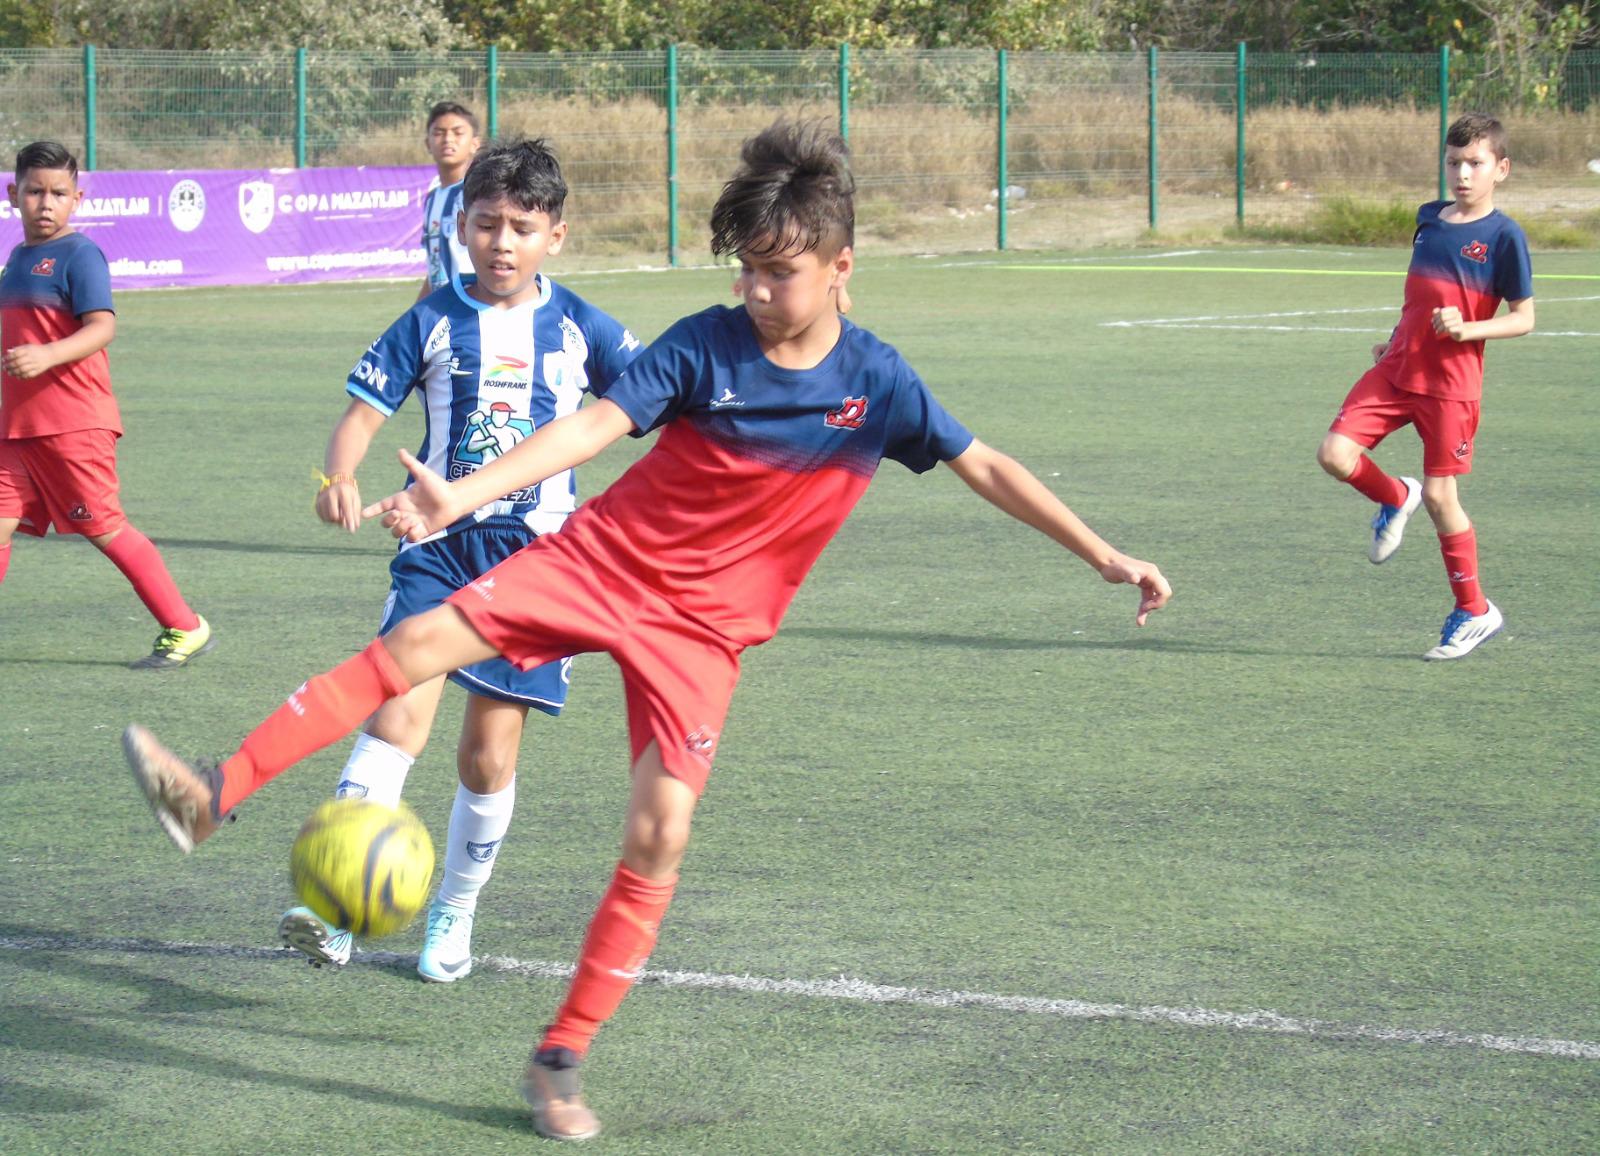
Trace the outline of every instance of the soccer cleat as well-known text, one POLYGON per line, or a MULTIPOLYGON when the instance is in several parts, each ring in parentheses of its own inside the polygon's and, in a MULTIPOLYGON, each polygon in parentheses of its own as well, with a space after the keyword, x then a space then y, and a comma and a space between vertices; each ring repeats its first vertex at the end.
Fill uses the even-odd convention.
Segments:
POLYGON ((217 830, 224 818, 216 810, 216 800, 221 787, 220 769, 215 766, 195 766, 180 758, 162 745, 146 728, 130 724, 123 733, 123 749, 134 776, 161 826, 176 845, 186 854, 217 830))
POLYGON ((534 1127, 539 1134, 549 1139, 579 1141, 589 1139, 600 1133, 600 1122, 583 1101, 578 1074, 579 1058, 571 1049, 557 1047, 538 1050, 530 1059, 522 1081, 522 1095, 531 1109, 534 1127))
POLYGON ((437 901, 429 909, 424 944, 418 959, 417 971, 424 980, 440 983, 454 982, 470 973, 472 964, 471 949, 473 913, 437 901))
POLYGON ((1420 482, 1411 477, 1400 477, 1407 489, 1407 495, 1401 506, 1381 505, 1378 514, 1372 519, 1373 539, 1369 552, 1369 560, 1376 565, 1388 560, 1400 547, 1405 526, 1422 501, 1422 487, 1420 482))
POLYGON ((1423 659, 1432 661, 1456 659, 1466 655, 1500 631, 1504 625, 1503 615, 1492 602, 1488 602, 1486 612, 1476 616, 1458 607, 1447 616, 1441 634, 1440 644, 1424 654, 1423 659))
POLYGON ((185 665, 195 657, 213 648, 215 642, 212 630, 206 619, 198 617, 198 626, 188 631, 172 628, 165 629, 158 635, 151 654, 130 664, 130 668, 163 671, 176 669, 185 665))
POLYGON ((333 927, 305 906, 299 906, 286 911, 280 922, 278 932, 281 943, 306 955, 309 964, 316 968, 328 965, 339 967, 348 963, 352 952, 353 938, 351 932, 333 927))

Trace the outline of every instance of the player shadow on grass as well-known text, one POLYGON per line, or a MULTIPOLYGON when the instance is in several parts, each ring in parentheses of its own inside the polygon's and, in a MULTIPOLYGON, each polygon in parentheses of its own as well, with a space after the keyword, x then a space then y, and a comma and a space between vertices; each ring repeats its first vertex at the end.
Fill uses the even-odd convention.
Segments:
POLYGON ((163 549, 189 549, 236 553, 256 553, 282 555, 332 556, 390 556, 394 549, 392 541, 387 537, 380 539, 375 536, 365 544, 335 545, 308 544, 303 542, 252 542, 206 539, 191 539, 162 536, 154 540, 163 549))

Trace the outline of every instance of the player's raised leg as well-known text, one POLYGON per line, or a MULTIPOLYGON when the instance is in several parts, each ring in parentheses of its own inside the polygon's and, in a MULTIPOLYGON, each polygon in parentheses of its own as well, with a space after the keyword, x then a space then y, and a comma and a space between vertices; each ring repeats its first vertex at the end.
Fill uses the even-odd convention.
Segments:
POLYGON ((579 1140, 599 1134, 599 1121, 583 1100, 577 1070, 597 1030, 613 1014, 641 972, 655 944, 659 926, 676 887, 678 867, 687 846, 697 796, 694 789, 665 770, 658 746, 652 741, 635 763, 621 860, 589 928, 568 994, 529 1062, 523 1079, 523 1093, 531 1108, 536 1130, 550 1138, 579 1140))
POLYGON ((470 973, 472 932, 479 892, 490 878, 514 811, 516 764, 528 707, 476 694, 469 696, 457 754, 459 782, 448 831, 443 881, 429 909, 424 943, 418 959, 418 975, 431 982, 454 982, 470 973))
POLYGON ((386 700, 458 666, 492 657, 494 650, 456 609, 447 605, 409 619, 351 659, 302 685, 283 705, 247 736, 237 751, 214 770, 192 765, 172 754, 141 727, 129 727, 123 744, 135 776, 162 825, 185 854, 211 834, 239 802, 296 762, 344 736, 386 700))
POLYGON ((1329 432, 1319 447, 1317 458, 1319 464, 1327 473, 1352 487, 1380 507, 1371 524, 1373 535, 1368 557, 1375 565, 1387 561, 1400 546, 1406 523, 1423 501, 1421 482, 1409 477, 1396 477, 1386 474, 1365 451, 1367 447, 1340 432, 1329 432))

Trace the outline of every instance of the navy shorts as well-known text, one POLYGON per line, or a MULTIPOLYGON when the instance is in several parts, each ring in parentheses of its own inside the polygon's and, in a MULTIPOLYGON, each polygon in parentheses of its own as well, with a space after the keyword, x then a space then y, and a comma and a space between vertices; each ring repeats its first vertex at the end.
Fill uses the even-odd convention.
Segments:
MULTIPOLYGON (((443 538, 413 546, 398 553, 390 565, 391 585, 379 633, 386 633, 402 620, 442 604, 446 598, 534 540, 528 530, 499 527, 473 527, 443 538)), ((559 714, 566 700, 572 658, 564 658, 524 671, 505 659, 497 657, 453 671, 448 677, 472 694, 535 708, 552 715, 559 714)))

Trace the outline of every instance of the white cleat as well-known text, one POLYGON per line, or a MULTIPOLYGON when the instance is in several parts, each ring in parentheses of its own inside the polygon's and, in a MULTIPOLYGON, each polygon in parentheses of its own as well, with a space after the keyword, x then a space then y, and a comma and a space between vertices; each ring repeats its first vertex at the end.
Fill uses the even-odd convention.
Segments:
POLYGON ((348 963, 352 953, 353 938, 350 932, 332 927, 306 907, 296 907, 285 913, 279 925, 278 934, 283 944, 304 954, 311 965, 318 968, 327 965, 340 967, 348 963))
POLYGON ((425 980, 438 983, 450 983, 469 975, 472 966, 471 945, 473 913, 437 901, 429 909, 424 944, 419 956, 417 968, 419 975, 425 980))
POLYGON ((1459 608, 1452 611, 1445 621, 1441 634, 1440 644, 1424 654, 1423 659, 1432 661, 1457 659, 1463 657, 1499 632, 1504 626, 1503 614, 1493 603, 1489 601, 1487 609, 1483 614, 1474 616, 1459 608))
POLYGON ((1369 559, 1374 564, 1380 564, 1388 560, 1398 549, 1401 544, 1405 526, 1422 501, 1422 485, 1416 478, 1400 477, 1407 489, 1407 496, 1401 506, 1381 505, 1378 514, 1372 519, 1373 539, 1369 552, 1369 559))

